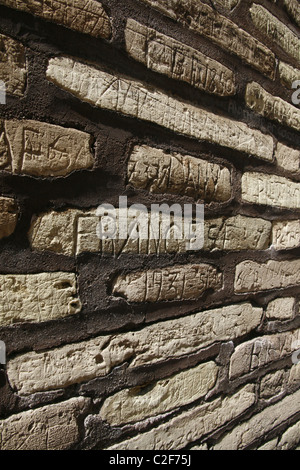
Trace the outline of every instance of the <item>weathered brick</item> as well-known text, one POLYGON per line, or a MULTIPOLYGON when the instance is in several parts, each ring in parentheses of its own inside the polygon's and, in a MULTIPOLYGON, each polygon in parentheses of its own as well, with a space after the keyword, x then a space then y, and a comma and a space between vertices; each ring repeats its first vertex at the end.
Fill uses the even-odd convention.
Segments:
POLYGON ((197 265, 181 265, 159 269, 155 269, 146 271, 129 273, 124 275, 119 275, 113 284, 112 295, 125 297, 130 302, 150 302, 197 299, 208 289, 219 290, 222 286, 222 275, 217 269, 210 265, 206 264, 201 264, 197 265))
POLYGON ((55 319, 78 313, 81 309, 81 304, 77 294, 75 274, 71 273, 55 272, 57 273, 47 273, 18 275, 12 274, 0 275, 0 326, 20 322, 41 322, 55 319))
MULTIPOLYGON (((256 82, 252 82, 247 85, 245 98, 247 106, 252 110, 266 118, 278 122, 278 123, 289 127, 297 131, 300 131, 300 109, 294 106, 280 98, 272 95, 268 92, 256 82)), ((300 42, 299 44, 299 50, 300 48, 300 42)))
POLYGON ((15 230, 17 223, 19 211, 16 201, 14 199, 5 197, 0 197, 0 239, 10 236, 15 230))
POLYGON ((76 31, 96 37, 105 38, 109 38, 111 34, 111 27, 109 18, 102 6, 97 0, 50 0, 46 1, 26 0, 0 0, 0 4, 35 15, 49 21, 59 24, 76 31))
POLYGON ((111 425, 116 426, 127 423, 140 421, 150 416, 154 416, 193 402, 202 397, 215 385, 218 372, 218 368, 214 362, 209 362, 176 374, 171 377, 143 387, 136 387, 132 389, 125 389, 113 395, 105 400, 100 411, 100 417, 111 425))
POLYGON ((295 307, 296 299, 291 297, 285 297, 283 298, 278 298, 269 303, 267 307, 266 314, 267 319, 272 320, 287 320, 292 319, 295 315, 295 307))
POLYGON ((229 96, 236 94, 236 88, 234 75, 232 71, 218 62, 206 56, 197 50, 182 43, 153 29, 143 25, 129 18, 125 32, 126 48, 129 55, 136 60, 142 63, 150 69, 176 80, 184 81, 201 90, 222 96, 229 96))
POLYGON ((283 0, 285 6, 287 10, 290 15, 294 20, 299 27, 300 27, 300 19, 299 4, 298 0, 283 0))
MULTIPOLYGON (((300 421, 297 422, 297 423, 287 429, 283 434, 277 446, 278 450, 290 450, 292 449, 300 443, 300 421)), ((300 15, 299 17, 299 24, 300 22, 300 15)))
POLYGON ((213 201, 220 202, 224 202, 229 200, 231 196, 231 173, 226 167, 211 163, 208 161, 189 156, 176 153, 167 153, 162 150, 144 145, 142 146, 136 146, 131 153, 128 163, 128 182, 138 189, 145 189, 155 193, 169 193, 173 194, 184 195, 209 202, 213 201))
POLYGON ((297 175, 300 175, 300 151, 298 148, 297 150, 279 143, 278 143, 275 155, 278 166, 297 175))
POLYGON ((280 261, 270 260, 265 263, 259 263, 247 260, 237 265, 235 276, 235 292, 239 293, 252 292, 284 288, 299 285, 300 281, 300 260, 294 260, 280 261))
POLYGON ((288 88, 293 90, 293 82, 300 80, 300 70, 293 67, 281 61, 280 61, 278 66, 280 79, 282 84, 288 88))
POLYGON ((208 5, 201 2, 196 2, 188 0, 141 0, 145 3, 160 11, 164 14, 178 21, 187 27, 206 37, 228 52, 236 55, 247 64, 255 68, 270 78, 274 78, 276 65, 275 55, 265 46, 230 20, 220 14, 208 5))
POLYGON ((9 381, 13 388, 23 395, 27 395, 38 391, 63 388, 72 384, 84 382, 107 374, 115 367, 127 361, 130 368, 150 364, 157 364, 170 358, 179 357, 194 353, 216 342, 229 341, 247 334, 260 324, 263 313, 262 309, 253 307, 248 303, 242 303, 202 312, 185 317, 161 322, 145 327, 138 331, 102 336, 79 343, 70 344, 43 352, 31 352, 19 355, 9 360, 7 364, 7 372, 9 381))
POLYGON ((47 70, 47 78, 54 83, 73 94, 82 100, 101 108, 117 112, 159 125, 170 130, 199 140, 203 140, 255 156, 264 160, 272 160, 274 142, 271 136, 266 135, 257 130, 250 129, 246 124, 218 115, 166 94, 162 91, 153 88, 142 82, 104 72, 92 66, 81 63, 71 58, 62 57, 51 59, 47 70))
MULTIPOLYGON (((97 252, 117 255, 129 253, 142 254, 184 253, 193 249, 184 233, 184 218, 172 217, 168 220, 168 215, 161 216, 159 223, 159 234, 164 233, 164 224, 175 223, 180 233, 171 233, 168 240, 161 236, 158 240, 150 239, 135 240, 129 229, 127 239, 120 239, 120 221, 123 217, 123 222, 129 227, 136 219, 129 209, 116 209, 115 213, 117 230, 115 239, 100 240, 97 233, 97 227, 102 218, 96 215, 96 210, 84 211, 69 208, 67 211, 59 212, 52 211, 33 218, 28 235, 32 249, 39 251, 52 251, 71 256, 77 255, 83 252, 97 252)), ((269 248, 272 223, 263 219, 246 217, 238 215, 233 217, 226 218, 210 219, 204 221, 204 241, 203 250, 261 250, 269 248)), ((147 234, 150 234, 155 218, 155 211, 153 217, 149 212, 146 219, 147 234)))
POLYGON ((50 405, 16 414, 6 419, 0 421, 0 450, 66 450, 78 442, 80 435, 77 419, 86 410, 90 400, 87 398, 78 397, 80 398, 73 398, 67 401, 50 405))
POLYGON ((145 433, 141 433, 136 436, 118 444, 109 447, 108 450, 179 450, 184 448, 188 445, 220 427, 240 415, 255 403, 255 394, 253 385, 247 385, 235 394, 231 396, 228 396, 223 399, 219 398, 209 403, 204 404, 185 412, 163 424, 145 433))
POLYGON ((17 121, 19 120, 9 120, 5 121, 0 121, 0 146, 1 168, 12 173, 36 176, 65 176, 76 170, 84 169, 92 167, 94 159, 90 149, 91 145, 91 136, 87 133, 76 130, 77 129, 66 128, 41 122, 29 120, 17 121))
POLYGON ((204 230, 204 250, 233 250, 237 251, 242 250, 263 250, 268 248, 270 243, 271 227, 271 223, 261 218, 254 218, 239 215, 231 217, 207 220, 205 221, 204 230))
POLYGON ((266 443, 257 449, 257 450, 266 451, 277 450, 278 437, 266 443))
POLYGON ((287 250, 297 248, 300 246, 300 220, 293 220, 291 221, 287 221, 283 222, 281 221, 273 223, 272 238, 272 243, 273 247, 277 250, 287 250))
POLYGON ((278 395, 284 391, 286 384, 286 380, 288 376, 289 372, 284 370, 281 370, 268 374, 261 379, 260 388, 260 397, 267 399, 272 398, 278 395))
POLYGON ((257 28, 268 36, 272 40, 277 44, 289 55, 295 59, 300 63, 300 40, 298 36, 290 29, 277 18, 261 5, 253 4, 250 10, 251 16, 254 23, 257 28))
POLYGON ((275 207, 293 209, 299 209, 300 205, 300 184, 283 177, 262 173, 250 172, 244 174, 242 177, 242 199, 247 202, 275 207))
POLYGON ((0 34, 0 79, 5 83, 6 93, 19 96, 23 96, 25 91, 27 76, 27 71, 25 49, 21 43, 7 36, 0 34))
POLYGON ((297 343, 300 339, 300 329, 292 331, 260 337, 237 346, 231 358, 230 365, 230 378, 232 379, 251 372, 268 364, 288 356, 297 350, 297 343))
POLYGON ((240 1, 241 0, 213 0, 213 2, 216 6, 220 6, 226 9, 231 10, 237 6, 240 1))
POLYGON ((214 446, 214 450, 236 450, 243 449, 251 444, 268 432, 272 430, 289 419, 299 411, 300 390, 295 393, 286 397, 278 403, 268 407, 261 412, 255 415, 250 419, 234 428, 232 431, 225 435, 218 444, 214 446))

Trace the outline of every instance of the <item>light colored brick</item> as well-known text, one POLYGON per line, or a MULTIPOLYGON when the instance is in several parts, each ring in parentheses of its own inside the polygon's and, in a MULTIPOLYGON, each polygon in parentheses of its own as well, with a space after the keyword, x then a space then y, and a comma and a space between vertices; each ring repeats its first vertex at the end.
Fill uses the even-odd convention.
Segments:
POLYGON ((290 450, 292 449, 299 444, 300 440, 300 421, 297 422, 297 423, 292 426, 286 431, 285 431, 281 437, 278 447, 279 450, 290 450))
POLYGON ((213 0, 213 2, 216 6, 220 6, 228 10, 232 10, 237 6, 240 1, 241 0, 213 0))
POLYGON ((91 168, 94 162, 94 159, 90 149, 91 145, 91 136, 84 132, 69 128, 65 128, 47 123, 29 120, 9 120, 0 122, 0 150, 2 150, 2 163, 1 168, 16 174, 28 175, 45 177, 50 176, 65 176, 76 170, 91 168))
POLYGON ((207 220, 205 221, 204 230, 204 249, 213 251, 220 250, 238 251, 243 250, 263 250, 268 248, 270 243, 271 227, 271 223, 261 218, 254 218, 239 215, 231 217, 207 220))
POLYGON ((299 27, 300 27, 300 19, 299 4, 298 0, 283 0, 285 6, 287 10, 290 15, 294 20, 299 27))
POLYGON ((6 93, 22 97, 24 94, 26 86, 27 74, 26 58, 24 46, 19 42, 7 36, 0 34, 0 79, 5 83, 6 93))
MULTIPOLYGON (((252 110, 264 117, 277 122, 282 125, 287 126, 297 131, 300 131, 300 109, 294 106, 280 98, 269 93, 261 86, 255 82, 247 84, 245 99, 247 106, 252 110)), ((299 50, 300 48, 300 41, 299 43, 299 50)))
POLYGON ((46 1, 26 0, 0 0, 0 4, 18 10, 26 12, 74 30, 99 38, 109 38, 111 34, 111 27, 109 18, 100 3, 95 0, 50 0, 46 1))
POLYGON ((200 264, 196 265, 178 265, 170 267, 130 273, 123 275, 119 275, 113 284, 112 294, 116 296, 121 296, 125 298, 130 302, 153 302, 177 300, 183 300, 198 299, 207 289, 219 290, 222 286, 222 275, 213 266, 206 264, 200 264))
POLYGON ((277 450, 278 437, 266 443, 262 446, 257 449, 257 450, 266 451, 277 450))
POLYGON ((260 390, 260 397, 267 399, 272 398, 281 393, 285 390, 286 383, 286 379, 288 376, 288 372, 284 370, 281 370, 268 374, 261 379, 260 390))
POLYGON ((278 166, 283 169, 291 172, 296 175, 300 175, 300 150, 293 149, 280 143, 278 143, 275 155, 278 166))
POLYGON ((243 449, 251 444, 268 432, 272 430, 287 420, 299 411, 300 391, 299 389, 297 392, 286 397, 278 403, 268 407, 261 412, 254 416, 249 420, 237 426, 222 439, 218 444, 214 446, 214 450, 238 450, 243 449))
POLYGON ((255 403, 255 394, 253 385, 247 385, 234 395, 225 397, 223 400, 219 398, 209 403, 204 404, 187 411, 165 423, 145 433, 140 434, 123 442, 119 443, 108 448, 108 450, 178 450, 183 449, 189 444, 199 439, 204 435, 216 430, 223 425, 237 417, 245 411, 255 403))
POLYGON ((90 400, 86 398, 78 397, 80 398, 73 398, 67 401, 50 405, 16 414, 6 419, 0 421, 0 450, 66 450, 78 442, 80 435, 77 419, 86 409, 90 400))
POLYGON ((235 281, 235 292, 239 293, 252 292, 284 288, 294 286, 298 286, 300 282, 300 260, 284 261, 280 261, 270 260, 265 263, 259 263, 247 260, 236 266, 235 281))
POLYGON ((229 200, 231 196, 231 173, 226 167, 193 157, 176 153, 167 153, 162 150, 144 145, 134 147, 129 159, 127 175, 129 183, 136 188, 149 190, 154 193, 169 193, 173 194, 184 195, 209 202, 213 201, 220 202, 224 202, 229 200))
POLYGON ((287 320, 292 319, 295 315, 295 305, 296 299, 294 298, 288 297, 286 298, 280 298, 276 299, 269 303, 266 312, 266 317, 270 320, 287 320))
POLYGON ((300 220, 294 220, 290 221, 281 222, 283 221, 273 222, 272 237, 272 244, 275 250, 287 250, 297 248, 300 246, 300 220))
POLYGON ((293 67, 281 61, 280 61, 278 66, 280 79, 282 84, 286 86, 288 88, 292 90, 293 88, 292 86, 294 81, 300 80, 300 70, 293 67))
POLYGON ((186 82, 199 89, 210 93, 222 96, 230 96, 236 94, 236 88, 234 75, 232 71, 218 62, 201 53, 201 52, 155 30, 133 20, 129 18, 125 31, 126 48, 129 55, 136 60, 142 63, 150 69, 159 73, 164 74, 173 79, 186 82))
POLYGON ((0 239, 10 236, 15 230, 17 224, 19 211, 16 201, 14 199, 5 197, 0 197, 0 239))
POLYGON ((253 4, 250 10, 251 16, 254 23, 256 27, 277 44, 288 54, 295 59, 300 63, 300 40, 298 36, 290 29, 277 18, 261 5, 253 4))
POLYGON ((297 350, 297 343, 300 339, 300 329, 292 331, 260 337, 237 346, 231 358, 230 365, 230 378, 233 379, 242 375, 249 373, 270 363, 281 359, 288 356, 297 350))
POLYGON ((206 141, 253 155, 264 160, 272 160, 274 142, 271 136, 266 135, 257 130, 250 129, 246 124, 218 115, 184 101, 171 96, 142 82, 104 72, 92 66, 81 63, 71 58, 62 57, 50 59, 46 77, 51 81, 79 98, 100 108, 106 109, 153 123, 180 134, 200 140, 206 141))
POLYGON ((261 173, 250 172, 244 174, 242 177, 242 199, 247 202, 275 207, 293 209, 298 209, 300 206, 300 184, 283 177, 261 173))
MULTIPOLYGON (((116 209, 116 239, 99 240, 97 233, 97 227, 102 218, 96 215, 96 210, 84 211, 69 209, 60 213, 54 211, 34 217, 28 234, 32 250, 41 251, 52 251, 71 256, 86 252, 96 252, 117 255, 124 253, 147 254, 185 253, 193 249, 193 245, 189 243, 184 230, 184 219, 171 216, 171 223, 175 223, 181 236, 181 240, 176 232, 170 233, 170 239, 159 238, 158 240, 146 239, 135 240, 132 231, 128 231, 127 239, 120 239, 120 220, 127 218, 127 227, 137 219, 126 209, 116 209)), ((233 217, 204 220, 204 243, 203 250, 261 250, 269 248, 272 223, 263 219, 246 217, 238 215, 233 217)), ((170 225, 167 215, 161 216, 159 224, 159 233, 162 234, 164 230, 164 223, 170 225)), ((155 218, 149 213, 146 221, 148 234, 150 234, 155 218)), ((197 227, 194 223, 193 229, 197 227)))
POLYGON ((240 28, 229 19, 221 15, 215 10, 208 5, 198 1, 196 2, 188 0, 141 0, 145 3, 160 11, 164 14, 183 24, 186 27, 199 33, 212 41, 226 51, 238 56, 243 61, 247 64, 255 68, 270 78, 274 78, 275 74, 275 55, 265 46, 245 31, 240 28))
POLYGON ((100 411, 100 415, 103 420, 109 422, 110 425, 117 426, 127 423, 140 421, 148 417, 161 414, 184 405, 187 405, 203 397, 215 384, 218 372, 218 368, 214 362, 209 362, 176 374, 170 378, 162 380, 144 387, 136 387, 132 389, 125 389, 113 395, 105 400, 100 411))
POLYGON ((76 279, 75 274, 71 273, 56 272, 54 273, 26 274, 25 275, 15 274, 10 274, 0 275, 0 325, 7 325, 20 322, 40 322, 52 320, 65 317, 77 313, 81 310, 81 303, 77 296, 76 279))
POLYGON ((38 391, 62 388, 72 384, 84 382, 107 374, 115 367, 127 361, 130 368, 150 364, 159 364, 161 361, 194 353, 216 342, 229 341, 247 334, 260 324, 263 313, 262 309, 253 307, 249 302, 202 312, 185 317, 161 322, 145 327, 138 331, 102 336, 79 343, 71 344, 43 352, 31 352, 19 355, 9 360, 7 364, 7 372, 9 381, 13 388, 23 395, 27 395, 38 391))

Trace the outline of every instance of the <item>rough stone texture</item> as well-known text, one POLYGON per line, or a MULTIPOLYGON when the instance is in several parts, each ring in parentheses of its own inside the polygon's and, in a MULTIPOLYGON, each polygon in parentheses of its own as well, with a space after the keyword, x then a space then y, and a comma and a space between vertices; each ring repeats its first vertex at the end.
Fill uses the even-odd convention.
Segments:
MULTIPOLYGON (((76 237, 74 237, 75 233, 77 230, 77 223, 78 215, 82 212, 74 209, 69 209, 69 210, 61 212, 52 211, 33 218, 28 235, 31 247, 34 250, 41 251, 46 250, 71 256, 75 254, 76 246, 76 237)), ((94 230, 94 238, 96 238, 96 230, 94 230)))
POLYGON ((213 2, 216 6, 220 6, 226 9, 231 10, 237 6, 240 1, 241 0, 213 0, 213 2))
POLYGON ((263 377, 260 384, 260 397, 267 399, 272 398, 278 395, 284 391, 285 386, 286 378, 289 373, 284 370, 278 370, 280 371, 273 372, 263 377))
POLYGON ((80 415, 85 411, 90 400, 86 398, 78 397, 80 398, 73 398, 67 401, 50 405, 16 414, 4 420, 0 420, 0 450, 66 450, 78 442, 80 435, 77 420, 80 415))
POLYGON ((275 76, 275 66, 276 68, 275 56, 269 49, 245 31, 240 28, 234 23, 220 14, 208 5, 201 2, 196 2, 192 0, 141 0, 145 3, 153 7, 187 27, 197 32, 211 40, 226 51, 238 56, 242 61, 255 68, 267 76, 273 79, 275 76))
POLYGON ((78 313, 81 309, 81 303, 77 296, 76 279, 75 274, 69 273, 57 272, 55 273, 48 273, 17 275, 10 274, 0 275, 0 326, 14 323, 25 322, 41 322, 55 319, 78 313))
POLYGON ((0 34, 0 79, 5 83, 6 93, 22 97, 25 91, 27 76, 27 71, 25 49, 21 43, 7 36, 0 34))
POLYGON ((268 442, 262 446, 257 449, 257 450, 266 451, 277 450, 276 447, 277 447, 278 439, 276 438, 268 442))
POLYGON ((228 341, 243 336, 259 326, 263 313, 262 309, 253 307, 249 302, 202 312, 185 317, 161 322, 145 327, 139 331, 103 336, 76 344, 71 344, 44 352, 32 352, 16 356, 7 362, 7 371, 10 384, 22 395, 27 395, 38 391, 62 388, 75 383, 79 383, 108 374, 114 367, 128 361, 130 368, 148 364, 155 364, 170 358, 184 356, 196 352, 217 341, 228 341))
MULTIPOLYGON (((295 425, 291 426, 288 430, 284 432, 277 447, 279 451, 280 450, 289 450, 298 445, 300 441, 300 421, 298 421, 295 425)), ((299 24, 300 22, 300 15, 299 17, 299 24)))
POLYGON ((127 52, 131 57, 147 66, 151 70, 166 75, 172 79, 184 81, 201 90, 214 94, 222 96, 228 96, 236 94, 235 80, 233 72, 228 68, 198 51, 172 38, 162 34, 131 19, 127 23, 125 34, 127 52))
POLYGON ((154 193, 169 193, 173 194, 184 195, 208 202, 214 201, 219 202, 224 202, 229 200, 231 196, 231 175, 229 170, 225 167, 200 159, 186 155, 175 153, 168 154, 162 150, 143 145, 144 146, 136 146, 131 153, 128 163, 128 182, 137 189, 145 189, 154 193))
POLYGON ((283 0, 285 6, 287 10, 290 15, 294 20, 299 27, 300 27, 300 19, 299 4, 298 0, 283 0))
POLYGON ((300 150, 291 148, 279 143, 278 143, 275 156, 276 157, 277 165, 282 168, 295 174, 296 175, 300 175, 300 150))
POLYGON ((209 362, 179 373, 167 379, 159 381, 153 384, 149 384, 144 387, 139 387, 123 390, 106 399, 100 411, 101 418, 110 424, 116 426, 127 423, 140 421, 150 416, 154 416, 193 402, 204 396, 215 384, 218 372, 218 368, 214 362, 209 362))
POLYGON ((248 260, 241 263, 236 267, 235 280, 235 292, 239 293, 250 292, 257 292, 266 290, 279 289, 291 286, 297 286, 300 282, 300 260, 284 261, 280 261, 270 260, 265 263, 258 263, 248 260))
POLYGON ((294 89, 293 88, 292 86, 294 81, 300 80, 300 70, 293 67, 288 64, 285 63, 280 61, 278 67, 279 71, 280 79, 283 85, 290 89, 294 89))
POLYGON ((62 57, 50 59, 47 71, 47 79, 81 99, 101 108, 110 110, 156 124, 173 131, 199 140, 203 140, 253 155, 264 160, 272 160, 274 143, 272 137, 263 134, 259 131, 251 129, 243 123, 218 115, 179 99, 174 98, 141 82, 118 76, 102 71, 93 67, 76 61, 71 58, 62 57))
POLYGON ((38 0, 0 0, 0 4, 8 7, 26 12, 74 30, 99 38, 109 38, 111 34, 111 27, 109 18, 100 3, 95 0, 38 0))
POLYGON ((247 172, 242 177, 242 198, 244 201, 261 205, 266 205, 274 207, 293 209, 299 209, 300 205, 300 184, 283 177, 268 174, 252 172, 247 172))
MULTIPOLYGON (((84 211, 69 209, 60 213, 54 211, 34 217, 28 235, 31 248, 38 251, 51 251, 71 256, 77 255, 84 252, 96 252, 116 255, 129 253, 142 254, 158 254, 179 252, 184 253, 192 249, 185 234, 183 217, 169 217, 161 214, 159 225, 159 233, 163 234, 165 226, 175 223, 178 230, 171 233, 169 239, 158 238, 158 240, 144 239, 137 240, 133 238, 134 232, 129 230, 136 219, 128 209, 116 209, 115 213, 116 219, 117 239, 100 240, 97 233, 97 226, 102 218, 96 215, 96 210, 84 211), (129 229, 126 239, 120 239, 120 221, 123 217, 124 224, 126 216, 129 229)), ((207 251, 216 250, 261 250, 269 248, 272 223, 263 219, 246 217, 238 215, 234 217, 213 219, 204 221, 204 241, 203 250, 207 251)), ((155 215, 147 214, 146 223, 147 234, 151 236, 151 229, 154 225, 155 215)), ((196 231, 195 222, 192 226, 196 231)))
POLYGON ((268 248, 270 243, 271 227, 271 223, 263 219, 247 217, 239 215, 233 217, 208 220, 205 222, 204 229, 204 250, 234 250, 238 251, 243 250, 263 250, 268 248))
POLYGON ((287 250, 297 248, 300 246, 300 220, 294 220, 296 221, 275 222, 273 223, 272 238, 272 243, 273 247, 277 250, 287 250))
POLYGON ((288 356, 297 350, 297 343, 300 339, 300 329, 292 331, 260 337, 237 346, 231 358, 230 365, 230 378, 233 379, 240 376, 262 367, 267 364, 288 356))
MULTIPOLYGON (((296 131, 300 131, 300 109, 294 106, 280 98, 272 95, 268 92, 256 82, 252 82, 247 85, 245 98, 247 106, 252 110, 264 117, 296 130, 296 131)), ((300 41, 299 43, 299 50, 300 48, 300 41)))
POLYGON ((0 122, 0 168, 4 170, 11 171, 15 174, 20 174, 45 177, 50 176, 65 176, 76 170, 85 169, 93 167, 94 159, 90 149, 91 145, 91 135, 74 129, 66 128, 41 122, 29 120, 9 120, 11 121, 0 122))
POLYGON ((292 319, 295 315, 295 307, 296 299, 291 297, 287 297, 283 298, 279 298, 269 303, 266 312, 266 317, 270 320, 287 320, 292 319))
POLYGON ((250 420, 239 425, 226 435, 218 444, 214 446, 214 450, 236 450, 243 449, 268 432, 283 423, 299 411, 300 390, 295 393, 286 397, 280 402, 268 407, 258 414, 253 416, 250 420))
POLYGON ((10 236, 15 230, 17 224, 19 211, 16 201, 12 198, 0 197, 0 239, 10 236))
POLYGON ((123 275, 119 275, 113 284, 112 293, 116 296, 121 296, 125 298, 130 302, 151 302, 196 299, 200 297, 208 289, 219 290, 222 286, 222 274, 217 271, 213 266, 206 264, 199 264, 197 265, 179 265, 171 267, 140 272, 134 272, 123 275))
POLYGON ((285 52, 295 59, 300 63, 300 40, 298 36, 289 28, 262 6, 261 5, 253 4, 250 10, 251 16, 255 26, 281 47, 285 52))
POLYGON ((250 384, 243 388, 233 396, 226 396, 223 400, 219 398, 210 403, 207 403, 185 412, 178 416, 148 432, 140 434, 123 442, 109 447, 108 450, 178 450, 183 449, 189 444, 199 439, 204 435, 212 431, 217 429, 226 423, 237 417, 250 407, 255 403, 255 397, 254 386, 250 384))

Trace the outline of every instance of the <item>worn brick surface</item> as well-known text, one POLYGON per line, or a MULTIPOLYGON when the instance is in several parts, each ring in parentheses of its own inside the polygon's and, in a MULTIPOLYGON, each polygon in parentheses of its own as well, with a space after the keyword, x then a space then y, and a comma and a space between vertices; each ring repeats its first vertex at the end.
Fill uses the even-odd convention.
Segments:
POLYGON ((173 357, 178 357, 190 354, 218 341, 228 341, 246 334, 253 330, 260 324, 263 312, 261 308, 254 308, 248 302, 203 312, 177 319, 157 323, 137 331, 113 335, 106 335, 79 343, 71 344, 43 352, 31 352, 17 356, 9 361, 7 365, 8 377, 11 384, 19 393, 27 395, 37 391, 55 389, 82 382, 108 374, 112 368, 130 360, 130 368, 147 364, 154 364, 173 357))
POLYGON ((24 46, 19 42, 5 35, 0 34, 0 79, 5 83, 6 93, 19 96, 23 96, 25 91, 27 78, 27 66, 24 46))
POLYGON ((111 27, 109 18, 102 6, 97 0, 86 0, 82 1, 74 0, 51 0, 47 1, 23 0, 1 0, 0 4, 35 15, 44 19, 86 34, 96 37, 105 38, 109 38, 111 33, 111 27))
POLYGON ((275 56, 269 49, 245 31, 240 28, 230 20, 216 12, 213 8, 208 5, 201 2, 192 2, 188 0, 141 0, 145 3, 157 9, 166 15, 178 21, 187 27, 206 37, 214 42, 219 46, 229 52, 236 55, 244 61, 269 77, 273 78, 275 71, 275 56))
POLYGON ((120 113, 159 125, 180 134, 214 143, 253 155, 264 160, 271 160, 273 156, 273 138, 258 131, 251 129, 244 123, 220 116, 181 100, 174 98, 159 90, 155 90, 144 83, 108 73, 70 58, 61 57, 50 60, 47 72, 48 79, 81 99, 99 107, 120 113))

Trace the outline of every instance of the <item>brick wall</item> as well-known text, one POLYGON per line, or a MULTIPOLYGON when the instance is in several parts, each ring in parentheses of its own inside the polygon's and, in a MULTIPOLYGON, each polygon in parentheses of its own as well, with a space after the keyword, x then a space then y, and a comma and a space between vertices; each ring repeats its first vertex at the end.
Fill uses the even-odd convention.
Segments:
POLYGON ((5 344, 7 361, 0 368, 0 449, 152 449, 233 450, 237 449, 292 450, 300 446, 300 366, 295 359, 300 348, 300 108, 293 102, 293 82, 300 79, 300 5, 298 0, 215 0, 207 1, 181 0, 49 0, 0 0, 0 78, 6 85, 6 104, 0 104, 0 340, 5 344), (124 214, 119 206, 119 196, 126 196, 129 204, 180 204, 205 204, 204 246, 190 251, 180 240, 100 240, 95 233, 100 219, 96 208, 103 203, 115 205, 120 221, 124 214))

